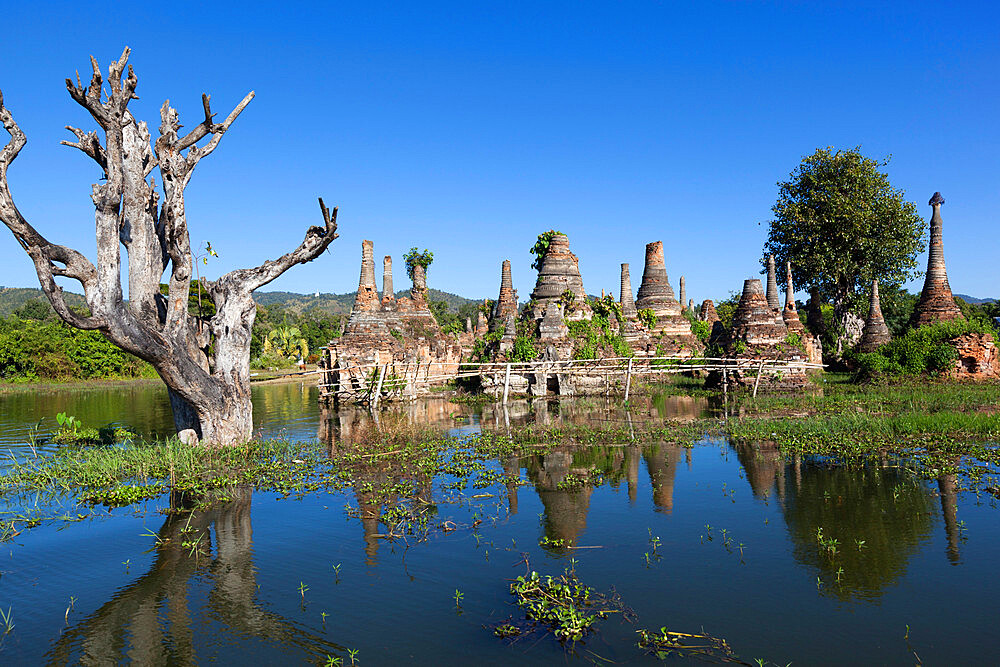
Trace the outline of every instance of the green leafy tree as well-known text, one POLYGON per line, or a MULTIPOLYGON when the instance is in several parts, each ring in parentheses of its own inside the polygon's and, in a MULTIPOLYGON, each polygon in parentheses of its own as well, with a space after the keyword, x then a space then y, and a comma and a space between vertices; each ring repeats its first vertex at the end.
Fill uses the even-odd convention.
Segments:
POLYGON ((43 321, 55 314, 48 302, 36 298, 27 300, 20 308, 13 311, 13 315, 22 320, 30 320, 43 321))
POLYGON ((426 249, 422 252, 418 251, 417 247, 412 247, 403 257, 409 279, 413 281, 413 271, 415 266, 419 265, 424 268, 425 274, 433 261, 433 253, 426 249))
POLYGON ((917 255, 924 250, 924 222, 913 203, 905 200, 903 190, 893 188, 886 173, 880 171, 890 160, 877 161, 860 154, 860 148, 836 151, 828 148, 818 150, 803 159, 787 180, 779 183, 779 196, 775 204, 764 255, 774 254, 779 266, 791 261, 796 285, 817 293, 823 301, 831 302, 834 309, 836 356, 840 355, 845 343, 860 335, 863 320, 858 313, 874 278, 884 287, 898 286, 917 275, 917 255))

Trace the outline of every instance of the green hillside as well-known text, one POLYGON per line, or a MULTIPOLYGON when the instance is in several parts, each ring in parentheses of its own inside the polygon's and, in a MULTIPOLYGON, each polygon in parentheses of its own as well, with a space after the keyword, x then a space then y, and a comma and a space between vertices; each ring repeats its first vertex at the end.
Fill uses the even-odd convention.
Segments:
MULTIPOLYGON (((272 292, 255 292, 254 297, 257 303, 264 306, 278 305, 287 310, 302 314, 311 311, 316 311, 331 315, 350 314, 357 292, 342 294, 321 293, 317 296, 309 294, 301 294, 279 291, 272 292)), ((428 301, 443 301, 448 304, 450 310, 456 312, 465 304, 481 301, 466 298, 450 293, 444 292, 431 288, 428 292, 428 301)), ((409 289, 396 292, 396 298, 409 295, 409 289)))
MULTIPOLYGON (((6 317, 29 301, 35 299, 41 300, 48 305, 47 298, 40 288, 11 288, 0 286, 0 318, 6 317)), ((70 292, 64 292, 65 300, 69 306, 85 307, 86 303, 82 295, 70 292)))
MULTIPOLYGON (((253 296, 258 304, 266 306, 275 304, 301 315, 311 310, 330 315, 349 314, 355 300, 356 292, 341 294, 322 293, 318 296, 280 291, 256 292, 253 296)), ((47 303, 47 299, 40 288, 9 288, 0 286, 0 317, 6 317, 32 299, 38 299, 47 303)), ((474 301, 457 295, 429 288, 427 297, 431 301, 445 301, 451 311, 457 312, 461 306, 474 301)), ((84 307, 86 303, 82 295, 70 292, 64 292, 68 305, 84 307)), ((396 293, 397 297, 408 295, 409 290, 402 290, 396 293)))

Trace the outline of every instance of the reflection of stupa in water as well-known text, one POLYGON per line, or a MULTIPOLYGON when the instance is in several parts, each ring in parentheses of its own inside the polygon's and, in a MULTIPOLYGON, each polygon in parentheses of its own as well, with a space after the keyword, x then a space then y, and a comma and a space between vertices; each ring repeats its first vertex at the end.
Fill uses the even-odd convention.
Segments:
POLYGON ((783 457, 776 446, 770 445, 761 445, 756 447, 735 447, 737 456, 745 471, 746 477, 755 496, 762 497, 770 497, 775 490, 779 501, 785 498, 786 464, 783 457))
POLYGON ((635 504, 637 497, 639 465, 641 454, 641 449, 636 445, 626 447, 625 464, 628 487, 628 495, 630 504, 635 504))
POLYGON ((682 446, 664 443, 647 448, 643 454, 649 474, 652 487, 652 498, 656 510, 672 514, 674 486, 677 468, 682 456, 682 446))
POLYGON ((938 479, 938 486, 947 539, 947 556, 952 565, 958 565, 961 559, 959 548, 960 534, 957 516, 957 480, 955 474, 943 474, 938 479))
POLYGON ((844 599, 873 599, 904 576, 909 561, 930 539, 936 512, 933 495, 924 483, 895 468, 878 466, 846 466, 803 463, 792 466, 795 484, 784 484, 788 464, 768 450, 757 450, 749 445, 736 445, 736 449, 754 493, 761 496, 766 489, 775 488, 783 499, 779 506, 785 520, 796 560, 816 570, 822 581, 822 592, 844 599))
POLYGON ((297 647, 303 660, 319 660, 339 648, 265 608, 256 599, 258 589, 252 551, 251 491, 242 489, 234 494, 239 498, 208 510, 169 515, 159 532, 155 560, 149 572, 119 592, 99 609, 63 632, 46 657, 49 663, 112 664, 193 664, 211 659, 195 641, 195 629, 211 627, 216 636, 206 643, 210 647, 249 638, 280 647, 297 647), (212 586, 203 607, 192 607, 193 591, 207 582, 212 586), (214 556, 192 556, 184 541, 200 540, 201 550, 211 554, 214 533, 214 556))
POLYGON ((572 451, 568 449, 561 449, 530 459, 527 466, 528 474, 545 509, 545 536, 553 540, 563 540, 568 544, 576 544, 586 528, 586 520, 593 488, 587 485, 570 489, 558 489, 558 485, 572 472, 585 476, 587 469, 574 468, 572 451))

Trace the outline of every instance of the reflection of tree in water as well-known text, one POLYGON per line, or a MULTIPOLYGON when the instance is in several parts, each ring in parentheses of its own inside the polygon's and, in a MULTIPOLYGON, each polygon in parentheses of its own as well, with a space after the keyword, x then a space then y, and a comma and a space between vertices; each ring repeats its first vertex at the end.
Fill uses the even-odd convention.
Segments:
MULTIPOLYGON (((47 655, 49 663, 117 664, 126 661, 142 664, 196 664, 209 656, 198 656, 193 632, 211 627, 214 632, 228 635, 234 645, 247 638, 262 640, 283 648, 295 647, 316 661, 342 648, 312 635, 292 622, 264 609, 255 599, 257 591, 256 572, 252 557, 251 491, 239 490, 237 500, 205 510, 168 516, 160 531, 153 567, 146 575, 122 590, 95 612, 64 632, 47 655), (206 581, 211 584, 206 607, 190 607, 193 586, 201 586, 206 581), (194 555, 182 542, 200 540, 200 555, 194 555), (212 526, 216 541, 212 545, 212 526)), ((211 645, 219 646, 223 638, 211 637, 211 645)))
MULTIPOLYGON (((932 493, 924 484, 894 468, 876 466, 850 467, 804 463, 800 469, 800 478, 787 485, 784 500, 780 505, 794 546, 793 553, 796 560, 817 570, 823 582, 822 591, 844 599, 876 599, 887 586, 896 582, 904 575, 908 561, 930 537, 937 509, 932 493), (820 528, 824 540, 837 540, 836 554, 825 548, 817 538, 820 528), (864 540, 863 548, 858 548, 858 540, 864 540), (840 582, 836 578, 841 567, 840 582)), ((757 458, 752 451, 740 455, 755 493, 770 477, 783 485, 787 466, 780 457, 757 458), (772 467, 770 474, 763 470, 768 466, 772 467)))

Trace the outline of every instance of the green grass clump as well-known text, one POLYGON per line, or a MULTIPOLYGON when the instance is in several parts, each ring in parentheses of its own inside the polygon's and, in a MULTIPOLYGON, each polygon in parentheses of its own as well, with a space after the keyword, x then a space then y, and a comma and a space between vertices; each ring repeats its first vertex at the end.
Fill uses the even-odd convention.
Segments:
POLYGON ((577 641, 590 631, 595 622, 621 610, 620 605, 616 605, 608 598, 581 583, 574 574, 569 573, 556 577, 539 575, 536 571, 527 576, 520 576, 510 585, 510 590, 529 621, 546 627, 560 640, 577 641))

